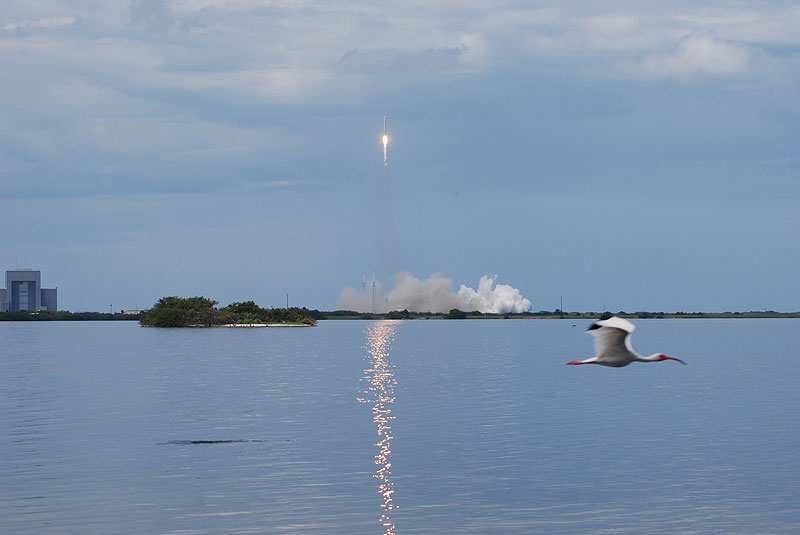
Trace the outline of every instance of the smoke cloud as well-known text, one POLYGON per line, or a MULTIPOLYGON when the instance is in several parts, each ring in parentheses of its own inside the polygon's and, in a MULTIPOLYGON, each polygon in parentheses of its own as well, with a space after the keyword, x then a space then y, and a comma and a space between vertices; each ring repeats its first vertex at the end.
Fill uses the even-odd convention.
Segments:
MULTIPOLYGON (((518 289, 506 284, 495 284, 497 276, 484 275, 480 278, 477 291, 472 288, 462 284, 457 292, 453 292, 453 281, 440 273, 431 275, 427 280, 421 280, 406 272, 399 272, 394 287, 385 297, 380 286, 376 287, 375 311, 379 312, 404 309, 417 312, 446 312, 454 308, 466 311, 477 311, 497 314, 527 312, 531 309, 531 301, 523 297, 518 289)), ((350 287, 345 288, 341 293, 337 303, 337 308, 362 312, 371 312, 373 308, 372 288, 370 284, 365 293, 350 287)))

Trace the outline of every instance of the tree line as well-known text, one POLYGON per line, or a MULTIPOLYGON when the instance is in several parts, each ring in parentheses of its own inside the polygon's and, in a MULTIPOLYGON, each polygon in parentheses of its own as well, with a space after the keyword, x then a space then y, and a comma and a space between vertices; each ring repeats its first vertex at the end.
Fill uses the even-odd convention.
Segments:
POLYGON ((116 321, 135 320, 139 320, 139 315, 134 314, 87 312, 53 311, 14 311, 0 312, 0 321, 87 321, 110 320, 116 321))

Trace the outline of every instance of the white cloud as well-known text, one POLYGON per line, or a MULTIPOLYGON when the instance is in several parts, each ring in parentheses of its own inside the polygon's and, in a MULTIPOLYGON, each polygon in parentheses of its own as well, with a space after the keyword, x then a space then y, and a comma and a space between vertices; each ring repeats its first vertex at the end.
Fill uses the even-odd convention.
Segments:
POLYGON ((352 50, 343 55, 333 66, 334 71, 344 72, 387 73, 439 72, 458 70, 464 66, 462 59, 468 51, 464 45, 458 47, 438 48, 430 48, 417 53, 402 51, 363 51, 359 49, 352 50))
POLYGON ((56 18, 49 18, 8 23, 4 26, 3 30, 25 30, 50 29, 68 26, 76 23, 77 19, 74 17, 58 17, 56 18))
POLYGON ((99 163, 122 159, 114 171, 134 177, 145 176, 176 162, 256 160, 257 148, 265 146, 263 165, 282 155, 300 153, 304 145, 335 151, 333 143, 320 144, 308 123, 328 114, 371 113, 388 103, 400 107, 403 100, 429 94, 440 73, 470 72, 469 82, 447 87, 448 93, 479 109, 486 101, 469 101, 482 84, 508 83, 510 78, 604 79, 633 76, 652 79, 674 77, 714 83, 712 78, 750 74, 756 69, 795 77, 797 70, 792 43, 799 43, 800 12, 772 4, 760 9, 727 6, 715 9, 675 8, 656 2, 646 8, 630 3, 598 7, 580 3, 541 8, 503 1, 491 6, 467 0, 383 7, 350 0, 328 5, 303 1, 237 0, 74 0, 66 13, 58 0, 15 1, 4 7, 0 30, 0 114, 6 119, 0 130, 5 174, 23 190, 33 177, 45 176, 41 166, 69 170, 68 155, 79 155, 87 164, 74 175, 91 175, 99 163), (131 163, 134 159, 141 164, 134 173, 131 163))
POLYGON ((713 31, 684 36, 669 53, 650 54, 639 64, 638 69, 644 76, 688 78, 711 76, 733 76, 745 74, 750 70, 752 53, 745 46, 720 39, 713 31))
POLYGON ((169 6, 165 0, 132 0, 128 14, 128 22, 134 27, 139 30, 148 31, 167 31, 173 27, 174 21, 169 6))
POLYGON ((676 20, 682 28, 692 28, 696 31, 703 29, 712 29, 723 38, 745 43, 763 45, 780 45, 795 46, 800 45, 800 6, 775 7, 764 9, 765 5, 759 6, 744 3, 741 10, 722 9, 704 10, 680 16, 676 20))

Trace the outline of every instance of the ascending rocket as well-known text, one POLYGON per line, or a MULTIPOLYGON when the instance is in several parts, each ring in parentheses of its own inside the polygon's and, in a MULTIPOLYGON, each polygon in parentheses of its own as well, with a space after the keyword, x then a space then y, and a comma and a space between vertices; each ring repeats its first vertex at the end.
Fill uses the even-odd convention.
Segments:
POLYGON ((384 131, 382 139, 383 145, 383 158, 384 156, 383 162, 384 166, 388 166, 388 159, 387 150, 388 142, 389 138, 388 138, 386 122, 388 117, 384 116, 384 131))

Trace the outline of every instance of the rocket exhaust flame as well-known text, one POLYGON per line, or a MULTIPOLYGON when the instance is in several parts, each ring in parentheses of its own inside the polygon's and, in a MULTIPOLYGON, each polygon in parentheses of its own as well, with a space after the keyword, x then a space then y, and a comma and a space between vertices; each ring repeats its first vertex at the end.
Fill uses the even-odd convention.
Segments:
POLYGON ((389 140, 386 127, 386 121, 387 117, 384 115, 384 132, 382 137, 383 149, 383 165, 388 167, 388 161, 387 148, 389 140))

